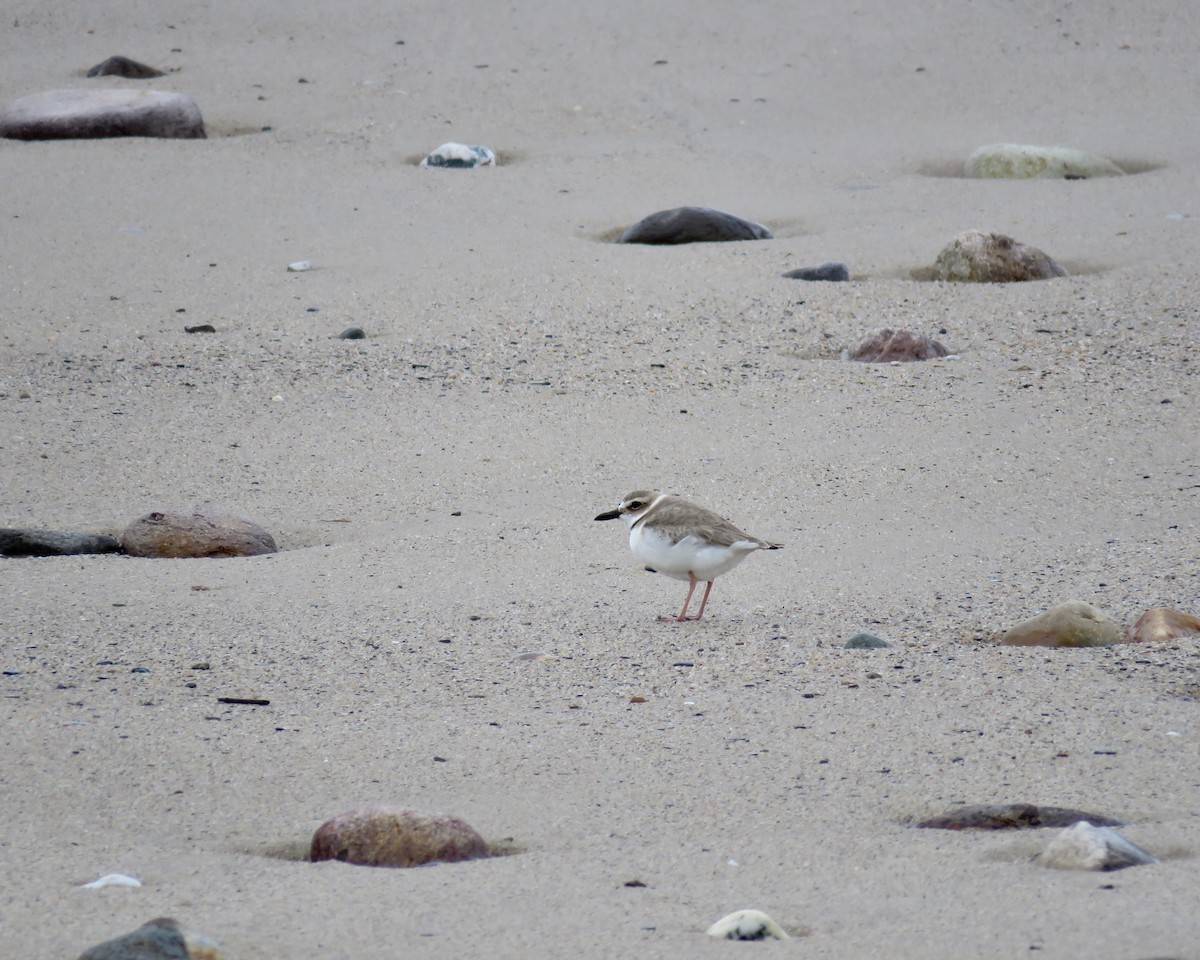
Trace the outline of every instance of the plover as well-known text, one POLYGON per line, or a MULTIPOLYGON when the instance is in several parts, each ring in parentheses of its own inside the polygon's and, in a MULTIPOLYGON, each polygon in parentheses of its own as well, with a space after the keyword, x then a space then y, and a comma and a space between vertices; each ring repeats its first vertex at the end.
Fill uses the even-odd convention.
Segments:
POLYGON ((690 583, 682 610, 677 617, 660 617, 661 620, 701 620, 716 577, 730 570, 756 550, 777 550, 783 545, 766 541, 745 533, 714 512, 680 498, 648 490, 637 490, 626 495, 616 509, 599 514, 594 520, 603 521, 621 518, 628 524, 630 549, 649 571, 690 583), (697 615, 689 619, 687 611, 697 583, 706 581, 706 588, 697 615))

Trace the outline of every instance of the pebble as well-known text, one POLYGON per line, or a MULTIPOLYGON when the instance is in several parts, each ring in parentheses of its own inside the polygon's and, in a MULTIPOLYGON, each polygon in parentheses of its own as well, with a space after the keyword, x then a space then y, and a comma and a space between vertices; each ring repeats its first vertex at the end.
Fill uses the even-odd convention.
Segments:
POLYGON ((848 354, 849 359, 861 362, 882 363, 922 361, 949 356, 949 350, 939 341, 926 334, 904 329, 880 328, 862 339, 848 354))
POLYGON ((1072 600, 1058 605, 1005 631, 1000 641, 1004 646, 1101 647, 1121 642, 1125 638, 1119 626, 1096 608, 1084 601, 1072 600))
POLYGON ((104 535, 84 533, 75 533, 36 529, 0 528, 0 556, 14 557, 57 556, 112 553, 120 551, 121 545, 114 537, 104 535))
POLYGON ((933 265, 932 280, 957 282, 991 282, 1000 283, 1033 281, 1067 276, 1066 270, 1052 258, 1042 251, 1002 234, 968 230, 958 235, 940 251, 933 265))
POLYGON ((852 650, 877 649, 889 648, 893 646, 890 642, 876 635, 866 632, 860 632, 851 637, 843 646, 843 649, 852 650))
POLYGON ((716 242, 772 239, 773 235, 767 227, 712 208, 689 206, 660 211, 646 217, 628 228, 618 239, 618 243, 673 245, 697 242, 716 242))
POLYGON ((124 56, 114 55, 87 70, 87 77, 92 78, 102 76, 118 76, 130 79, 148 79, 167 75, 162 71, 124 56))
POLYGON ((339 339, 348 340, 359 340, 367 338, 365 332, 361 327, 355 326, 351 326, 342 331, 338 336, 339 339))
POLYGON ((271 535, 256 523, 240 517, 201 510, 188 511, 154 511, 132 522, 122 534, 121 542, 125 552, 131 556, 161 558, 229 557, 254 556, 277 552, 277 547, 271 535))
POLYGON ((785 940, 792 939, 779 924, 762 911, 751 909, 745 909, 729 914, 717 921, 705 932, 712 938, 742 941, 785 940))
POLYGON ((1134 625, 1125 630, 1125 638, 1130 642, 1170 641, 1200 635, 1200 618, 1171 608, 1158 607, 1147 610, 1134 625))
POLYGON ((310 857, 312 861, 337 860, 350 863, 375 866, 410 867, 432 862, 452 862, 489 856, 490 851, 485 841, 471 826, 457 817, 416 811, 393 806, 369 806, 346 811, 328 820, 317 829, 312 839, 310 857))
POLYGON ((1100 815, 1067 808, 1020 803, 970 805, 954 808, 941 815, 916 823, 919 828, 958 830, 967 829, 995 830, 1008 829, 1021 829, 1068 826, 1082 820, 1108 827, 1123 826, 1120 821, 1100 815))
POLYGON ((200 324, 194 325, 184 327, 184 331, 189 334, 200 333, 216 333, 216 329, 215 326, 209 323, 204 323, 200 324))
POLYGON ((848 267, 844 262, 834 261, 830 261, 817 265, 797 268, 783 274, 783 277, 808 281, 846 282, 850 279, 848 267))
POLYGON ((980 147, 965 162, 964 173, 967 178, 984 178, 1025 179, 1032 178, 1087 179, 1096 177, 1123 176, 1125 172, 1109 159, 1071 148, 999 143, 980 147))
POLYGON ((52 91, 29 95, 9 102, 0 108, 0 137, 25 140, 86 139, 120 137, 148 137, 182 139, 204 139, 206 135, 200 110, 193 99, 181 93, 160 91, 123 89, 73 89, 52 91))
POLYGON ((1068 827, 1052 839, 1035 861, 1043 866, 1059 869, 1110 871, 1138 865, 1154 864, 1159 862, 1152 854, 1127 839, 1110 827, 1096 826, 1085 820, 1068 827))
POLYGON ((443 144, 423 159, 418 166, 425 168, 467 169, 485 166, 496 166, 495 153, 490 148, 480 145, 470 145, 453 142, 443 144))
POLYGON ((82 889, 96 889, 111 886, 134 887, 134 888, 142 886, 141 882, 135 878, 127 875, 114 873, 105 875, 93 881, 82 885, 82 889))
POLYGON ((300 260, 288 264, 287 269, 288 272, 305 272, 312 269, 311 261, 305 260, 300 260))

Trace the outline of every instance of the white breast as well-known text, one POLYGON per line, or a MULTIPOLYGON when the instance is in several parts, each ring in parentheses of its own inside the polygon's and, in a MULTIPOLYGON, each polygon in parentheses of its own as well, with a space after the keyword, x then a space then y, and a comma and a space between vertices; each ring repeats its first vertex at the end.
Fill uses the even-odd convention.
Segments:
POLYGON ((639 523, 630 531, 630 548, 638 559, 657 572, 686 582, 691 574, 699 581, 712 580, 731 569, 759 547, 755 542, 744 541, 728 546, 716 546, 696 537, 686 537, 674 543, 657 533, 655 529, 639 523))

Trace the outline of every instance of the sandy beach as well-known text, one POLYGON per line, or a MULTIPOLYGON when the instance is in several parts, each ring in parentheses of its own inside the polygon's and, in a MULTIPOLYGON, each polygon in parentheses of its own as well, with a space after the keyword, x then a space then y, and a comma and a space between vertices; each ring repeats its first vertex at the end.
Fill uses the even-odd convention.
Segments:
POLYGON ((203 110, 208 140, 1 141, 0 526, 112 533, 152 510, 204 506, 254 519, 281 547, 265 558, 148 560, 115 555, 0 559, 0 958, 62 960, 161 915, 218 940, 229 960, 584 957, 715 958, 764 951, 815 960, 1200 959, 1200 639, 1077 650, 999 647, 1002 631, 1069 598, 1089 601, 1124 627, 1155 605, 1200 614, 1200 234, 1195 16, 1181 0, 1116 5, 951 2, 560 4, 108 2, 23 2, 0 22, 0 101, 63 87, 144 87, 188 93, 203 110), (592 522, 636 488, 664 489, 703 504, 784 550, 756 555, 717 581, 703 621, 671 624, 687 585, 642 571, 621 524, 592 522), (401 871, 303 860, 313 829, 342 809, 381 801, 461 816, 508 856, 401 871), (1113 873, 1055 871, 1030 862, 1056 831, 950 832, 912 826, 959 803, 1066 805, 1108 815, 1162 862, 1113 873), (971 228, 1004 233, 1049 252, 1071 276, 1024 284, 948 284, 915 280, 954 235, 971 228), (1127 176, 1084 180, 966 180, 959 172, 972 150, 995 141, 1075 147, 1115 159, 1127 176), (769 226, 773 240, 652 247, 611 242, 647 213, 684 205, 708 205, 769 226), (884 325, 937 335, 952 357, 902 365, 850 363, 842 351, 884 325), (745 907, 766 911, 796 938, 767 946, 714 941, 703 933, 720 916, 745 907), (421 170, 416 162, 446 140, 491 146, 496 168, 421 170), (115 53, 170 71, 155 80, 85 79, 86 69, 115 53), (850 283, 804 283, 781 274, 832 259, 849 264, 850 283), (114 871, 139 877, 142 888, 79 889, 114 871), (888 638, 890 650, 842 650, 859 630, 888 638))

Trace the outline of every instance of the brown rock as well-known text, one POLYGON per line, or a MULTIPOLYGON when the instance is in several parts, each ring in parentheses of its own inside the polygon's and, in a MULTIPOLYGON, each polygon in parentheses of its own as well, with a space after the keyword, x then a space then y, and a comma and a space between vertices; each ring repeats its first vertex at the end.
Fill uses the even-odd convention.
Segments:
POLYGON ((488 856, 488 845, 477 832, 461 819, 446 815, 425 813, 392 806, 373 806, 350 810, 333 817, 318 828, 312 839, 310 860, 318 861, 334 859, 356 864, 397 867, 409 867, 431 862, 452 862, 488 856))
POLYGON ((933 267, 932 276, 934 280, 961 282, 1015 282, 1048 279, 1067 275, 1065 269, 1041 250, 1028 246, 1002 234, 969 230, 956 237, 938 254, 933 267))
POLYGON ((926 334, 904 329, 882 328, 867 336, 855 346, 849 355, 852 360, 875 363, 918 361, 947 356, 950 352, 941 342, 933 339, 926 334))
POLYGON ((132 556, 163 558, 224 557, 254 556, 277 552, 276 544, 269 533, 253 522, 236 516, 196 510, 191 512, 177 511, 152 512, 130 524, 122 535, 121 542, 125 552, 132 556))
POLYGON ((1056 647, 1089 647, 1108 646, 1122 641, 1123 635, 1119 626, 1094 607, 1084 601, 1067 601, 1048 610, 1007 630, 1001 638, 1001 644, 1022 646, 1033 645, 1056 647))
POLYGON ((131 79, 147 79, 165 76, 164 72, 124 56, 115 55, 89 69, 86 74, 89 78, 101 76, 118 76, 131 79))
POLYGON ((79 956, 78 960, 190 960, 185 938, 178 923, 171 918, 158 918, 148 922, 130 933, 96 945, 85 951, 79 956))
POLYGON ((923 828, 957 830, 970 829, 991 830, 1066 827, 1084 819, 1098 826, 1114 827, 1123 825, 1120 821, 1100 815, 1072 809, 1023 803, 969 805, 952 809, 941 815, 919 822, 916 826, 923 828))
POLYGON ((201 112, 193 99, 179 93, 148 90, 106 89, 76 89, 51 91, 27 96, 9 102, 0 108, 0 137, 23 140, 84 139, 120 137, 148 137, 190 139, 206 138, 201 112))
POLYGON ((1158 607, 1147 610, 1134 625, 1126 630, 1125 637, 1129 642, 1166 641, 1200 635, 1200 618, 1168 607, 1158 607))

